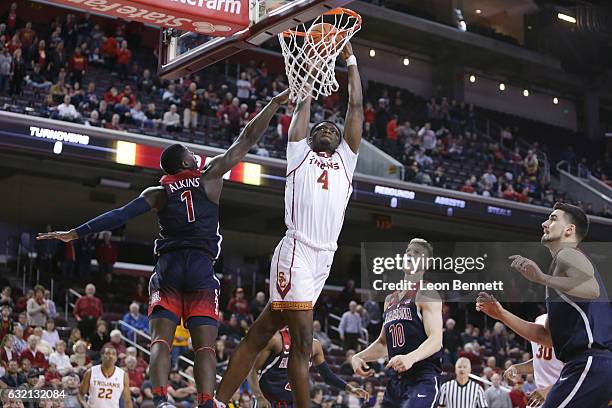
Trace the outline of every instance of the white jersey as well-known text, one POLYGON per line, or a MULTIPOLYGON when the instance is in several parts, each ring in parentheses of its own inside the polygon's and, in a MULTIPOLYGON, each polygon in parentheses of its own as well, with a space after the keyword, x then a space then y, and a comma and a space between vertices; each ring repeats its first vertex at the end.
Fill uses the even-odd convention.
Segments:
POLYGON ((102 372, 101 365, 96 365, 91 368, 91 372, 89 394, 89 408, 119 408, 119 401, 124 389, 124 381, 125 371, 118 367, 115 367, 113 373, 110 377, 106 377, 102 372))
POLYGON ((314 248, 324 250, 333 251, 337 250, 337 240, 342 228, 346 208, 352 192, 352 180, 357 161, 358 155, 352 151, 347 142, 343 139, 334 154, 317 153, 311 150, 306 139, 296 142, 289 142, 287 149, 287 175, 285 191, 285 222, 288 230, 287 235, 314 248))
MULTIPOLYGON (((531 342, 533 357, 534 379, 535 379, 536 387, 539 389, 545 388, 555 383, 559 377, 564 365, 562 362, 557 359, 553 348, 544 346, 534 342, 531 342)), ((545 326, 548 314, 544 314, 537 317, 535 323, 545 326)))

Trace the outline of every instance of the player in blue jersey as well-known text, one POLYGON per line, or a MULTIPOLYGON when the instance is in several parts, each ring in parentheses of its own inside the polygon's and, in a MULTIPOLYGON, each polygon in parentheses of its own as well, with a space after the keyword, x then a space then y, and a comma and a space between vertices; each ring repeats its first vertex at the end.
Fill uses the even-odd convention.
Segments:
POLYGON ((272 118, 280 106, 288 100, 289 92, 285 91, 272 99, 268 105, 251 121, 246 125, 243 131, 226 152, 211 159, 203 171, 199 171, 196 157, 186 146, 175 144, 164 149, 159 163, 166 174, 160 180, 161 186, 146 188, 140 196, 123 207, 107 212, 70 231, 59 231, 39 234, 37 239, 58 239, 66 242, 83 237, 88 234, 116 228, 124 224, 130 219, 154 210, 157 214, 161 232, 155 243, 155 253, 157 261, 149 286, 149 317, 152 336, 151 349, 150 375, 153 386, 154 402, 157 407, 167 405, 167 386, 170 367, 170 353, 176 327, 182 318, 190 332, 195 353, 194 376, 196 381, 198 406, 208 408, 217 406, 213 398, 216 370, 214 346, 217 334, 219 282, 214 275, 213 265, 220 252, 221 237, 219 233, 219 201, 223 183, 223 175, 239 163, 265 132, 272 118))
MULTIPOLYGON (((247 378, 256 401, 256 408, 294 408, 294 402, 288 375, 288 365, 291 346, 291 340, 288 328, 284 328, 277 332, 270 340, 264 349, 257 355, 252 369, 247 378)), ((323 348, 317 340, 313 339, 310 362, 318 371, 324 382, 340 390, 346 391, 366 400, 370 397, 364 389, 348 384, 332 372, 325 359, 323 348)))
MULTIPOLYGON (((383 316, 384 322, 380 335, 369 347, 355 355, 352 360, 352 365, 356 374, 365 377, 375 374, 366 363, 387 357, 389 361, 386 367, 389 371, 390 380, 387 385, 382 406, 386 408, 430 408, 436 406, 439 395, 439 375, 441 371, 442 341, 442 303, 436 291, 419 291, 396 292, 386 297, 383 316)), ((408 245, 406 252, 409 258, 421 258, 425 260, 433 256, 433 249, 427 241, 414 238, 408 245)), ((423 279, 427 262, 409 262, 405 274, 405 280, 417 283, 423 279)))
POLYGON ((544 273, 535 262, 519 255, 511 256, 511 266, 532 282, 546 286, 546 301, 548 318, 545 325, 528 322, 508 312, 489 294, 481 293, 477 299, 476 308, 490 316, 503 322, 518 334, 527 339, 549 347, 553 347, 558 359, 565 364, 558 379, 546 397, 543 408, 606 408, 612 398, 612 307, 600 275, 588 257, 577 247, 587 235, 589 225, 588 218, 579 207, 563 203, 556 203, 548 219, 542 223, 543 233, 541 243, 548 248, 553 258, 548 274, 544 273))

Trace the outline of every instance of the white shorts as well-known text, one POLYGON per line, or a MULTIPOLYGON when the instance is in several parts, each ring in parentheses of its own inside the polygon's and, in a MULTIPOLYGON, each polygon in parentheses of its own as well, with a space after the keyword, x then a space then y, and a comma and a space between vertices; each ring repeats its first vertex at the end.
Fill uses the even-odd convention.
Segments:
POLYGON ((328 278, 334 255, 334 251, 316 249, 293 238, 284 236, 275 249, 270 268, 270 298, 272 310, 312 310, 322 290, 326 280, 328 278))

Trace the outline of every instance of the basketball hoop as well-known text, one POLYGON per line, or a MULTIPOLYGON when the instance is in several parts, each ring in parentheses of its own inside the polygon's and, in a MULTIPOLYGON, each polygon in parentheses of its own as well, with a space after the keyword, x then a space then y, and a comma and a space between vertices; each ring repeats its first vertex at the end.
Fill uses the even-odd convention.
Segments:
POLYGON ((292 30, 286 30, 278 35, 285 61, 285 69, 289 84, 291 101, 302 100, 309 96, 316 100, 320 96, 328 96, 337 91, 339 86, 335 76, 335 65, 337 57, 348 42, 361 27, 362 19, 360 15, 354 11, 343 8, 338 8, 327 12, 319 17, 309 26, 302 24, 292 30))

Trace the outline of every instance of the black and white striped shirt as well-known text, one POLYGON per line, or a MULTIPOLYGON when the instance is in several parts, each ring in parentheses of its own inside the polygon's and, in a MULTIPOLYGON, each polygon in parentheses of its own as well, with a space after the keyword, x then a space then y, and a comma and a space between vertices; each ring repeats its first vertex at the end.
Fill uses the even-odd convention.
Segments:
POLYGON ((440 399, 439 403, 440 407, 453 408, 483 408, 488 407, 482 387, 477 383, 470 379, 466 384, 461 385, 455 380, 448 381, 442 385, 440 399))

